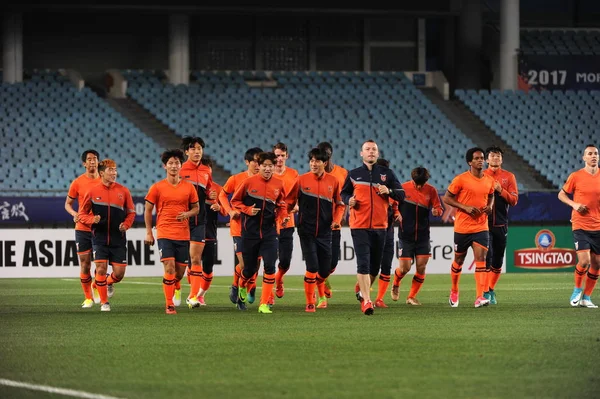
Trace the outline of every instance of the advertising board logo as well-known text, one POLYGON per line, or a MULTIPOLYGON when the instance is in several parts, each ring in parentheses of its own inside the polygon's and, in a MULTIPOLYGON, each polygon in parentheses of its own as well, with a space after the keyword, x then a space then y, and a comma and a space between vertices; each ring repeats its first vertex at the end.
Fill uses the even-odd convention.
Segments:
POLYGON ((515 267, 529 269, 549 269, 566 268, 574 266, 577 258, 575 250, 568 248, 556 248, 556 238, 552 231, 544 229, 537 232, 534 242, 536 247, 520 249, 514 251, 514 263, 515 267))

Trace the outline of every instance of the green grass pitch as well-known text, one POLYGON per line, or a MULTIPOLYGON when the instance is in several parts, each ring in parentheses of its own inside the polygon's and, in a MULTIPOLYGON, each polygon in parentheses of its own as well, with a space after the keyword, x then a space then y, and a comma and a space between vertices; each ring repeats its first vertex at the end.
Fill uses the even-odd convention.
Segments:
MULTIPOLYGON (((332 276, 333 295, 328 309, 318 309, 316 314, 305 314, 302 276, 286 276, 286 296, 276 302, 273 315, 257 314, 257 304, 250 305, 247 312, 237 311, 227 298, 229 278, 215 278, 206 299, 208 306, 194 310, 179 306, 177 315, 165 315, 161 278, 126 278, 117 286, 110 313, 101 313, 99 306, 81 310, 82 294, 78 279, 0 279, 0 378, 126 398, 508 398, 600 398, 600 374, 597 367, 600 354, 600 309, 571 308, 568 304, 574 278, 570 274, 503 274, 497 287, 498 305, 474 309, 474 276, 462 275, 460 308, 450 308, 447 303, 450 281, 449 275, 428 275, 419 296, 423 306, 413 308, 403 303, 411 282, 411 274, 402 282, 400 302, 393 302, 386 294, 387 309, 377 309, 371 318, 363 315, 353 293, 354 276, 332 276)), ((52 394, 0 386, 0 398, 57 398, 52 394)))

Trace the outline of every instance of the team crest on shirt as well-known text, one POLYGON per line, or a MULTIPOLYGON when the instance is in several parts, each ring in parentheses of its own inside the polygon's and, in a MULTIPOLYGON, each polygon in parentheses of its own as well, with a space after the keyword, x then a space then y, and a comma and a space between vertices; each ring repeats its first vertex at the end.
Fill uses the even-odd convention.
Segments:
POLYGON ((274 191, 273 191, 275 196, 279 196, 278 195, 280 191, 279 189, 274 189, 274 191))
POLYGON ((122 194, 120 192, 118 195, 118 199, 122 201, 124 199, 122 194))
POLYGON ((328 186, 328 192, 330 192, 331 193, 333 189, 332 186, 328 186))
POLYGON ((500 180, 502 180, 501 184, 503 185, 507 185, 508 183, 508 179, 503 178, 500 180))
POLYGON ((382 182, 385 182, 387 178, 387 175, 383 174, 379 176, 381 177, 380 178, 382 182))

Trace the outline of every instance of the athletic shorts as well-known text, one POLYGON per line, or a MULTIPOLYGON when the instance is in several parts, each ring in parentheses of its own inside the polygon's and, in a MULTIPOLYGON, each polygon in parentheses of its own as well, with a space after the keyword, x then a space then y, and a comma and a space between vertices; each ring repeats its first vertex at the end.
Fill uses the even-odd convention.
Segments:
POLYGON ((415 241, 413 240, 405 240, 401 239, 398 241, 397 256, 398 259, 415 259, 415 257, 431 256, 431 243, 429 239, 415 241))
POLYGON ((75 238, 77 250, 77 255, 83 255, 92 252, 92 233, 85 231, 75 230, 75 238))
POLYGON ((481 231, 481 232, 466 234, 458 233, 454 233, 454 249, 455 253, 460 254, 466 253, 468 249, 474 245, 479 245, 477 246, 483 247, 487 250, 489 247, 489 231, 481 231))
POLYGON ((202 225, 198 225, 190 228, 190 242, 199 243, 204 243, 205 241, 205 226, 203 223, 202 225))
POLYGON ((125 245, 118 246, 106 245, 93 245, 93 254, 94 262, 106 262, 114 266, 127 266, 127 246, 125 245))
POLYGON ((187 266, 189 261, 189 241, 185 240, 172 240, 162 238, 164 239, 157 239, 161 263, 167 260, 175 260, 175 263, 183 266, 187 266))
POLYGON ((600 255, 600 231, 594 231, 578 229, 573 231, 573 237, 576 251, 590 250, 592 254, 600 255))

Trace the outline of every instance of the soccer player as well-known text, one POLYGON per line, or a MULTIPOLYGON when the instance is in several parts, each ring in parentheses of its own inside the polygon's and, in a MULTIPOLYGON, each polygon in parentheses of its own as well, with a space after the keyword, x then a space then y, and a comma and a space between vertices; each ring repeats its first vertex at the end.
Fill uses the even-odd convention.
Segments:
POLYGON ((360 155, 363 162, 362 166, 350 171, 343 187, 341 195, 343 200, 350 208, 350 226, 357 262, 357 277, 359 285, 359 291, 357 297, 361 302, 361 310, 366 315, 372 315, 374 311, 373 304, 370 298, 370 289, 371 283, 379 273, 385 240, 385 236, 388 225, 388 218, 389 196, 398 201, 403 199, 403 192, 400 184, 394 173, 389 169, 376 164, 379 154, 378 146, 374 140, 367 140, 362 145, 360 155))
POLYGON ((600 273, 600 173, 598 164, 599 158, 598 147, 589 143, 584 149, 583 158, 585 165, 582 169, 571 173, 562 189, 558 194, 558 198, 573 209, 571 218, 575 248, 577 252, 578 260, 575 271, 575 286, 570 299, 571 306, 576 307, 598 308, 592 301, 591 297, 600 273), (587 270, 585 289, 581 288, 587 270))
MULTIPOLYGON (((333 151, 332 145, 328 142, 320 142, 317 147, 327 152, 329 157, 326 166, 325 171, 334 176, 338 180, 340 188, 342 188, 347 177, 348 171, 342 167, 333 163, 332 159, 333 151)), ((334 222, 332 226, 332 258, 330 275, 334 273, 340 258, 341 250, 341 222, 339 225, 334 222)), ((329 283, 329 276, 325 281, 325 294, 327 298, 331 298, 332 294, 330 282, 329 283)), ((347 206, 342 214, 346 215, 347 206)))
MULTIPOLYGON (((196 296, 200 289, 203 274, 202 265, 202 255, 205 245, 206 213, 204 204, 207 199, 213 202, 217 195, 213 192, 210 194, 212 186, 212 170, 201 162, 205 146, 205 142, 199 137, 184 137, 181 146, 187 157, 187 161, 182 166, 180 172, 180 177, 195 186, 197 192, 200 206, 199 214, 189 219, 190 229, 190 265, 188 272, 190 283, 190 293, 186 300, 189 307, 195 307, 203 305, 204 297, 199 298, 196 296)), ((181 301, 181 296, 180 281, 177 281, 174 302, 175 306, 179 305, 181 301)))
POLYGON ((258 312, 268 314, 272 313, 269 303, 275 281, 278 241, 276 223, 276 218, 282 218, 284 227, 287 217, 287 205, 284 198, 284 188, 282 179, 273 178, 276 159, 275 153, 269 152, 261 152, 258 156, 259 173, 245 180, 236 190, 231 199, 231 206, 241 213, 243 258, 244 264, 239 283, 239 299, 242 303, 246 303, 248 298, 248 282, 258 272, 258 258, 262 256, 264 267, 262 290, 258 312))
POLYGON ((486 289, 487 279, 485 271, 485 261, 488 249, 489 236, 488 225, 488 215, 491 211, 494 199, 494 180, 483 172, 484 160, 484 153, 483 149, 477 147, 468 149, 465 158, 470 170, 455 177, 449 186, 443 198, 444 203, 457 209, 456 218, 454 224, 454 247, 455 255, 451 270, 452 285, 449 300, 450 307, 458 307, 459 301, 459 281, 467 251, 471 246, 475 263, 476 299, 473 305, 477 308, 488 305, 490 301, 482 295, 486 289))
MULTIPOLYGON (((293 250, 293 236, 295 224, 295 220, 292 216, 284 227, 280 218, 277 222, 277 226, 279 234, 279 248, 278 255, 279 259, 278 268, 275 279, 275 293, 278 298, 284 297, 284 287, 283 282, 285 273, 289 270, 291 262, 293 250)), ((275 176, 283 181, 284 185, 284 196, 287 196, 298 179, 299 173, 294 169, 286 166, 286 162, 289 157, 288 148, 284 143, 279 142, 273 147, 273 151, 276 157, 275 171, 274 172, 275 176)))
MULTIPOLYGON (((217 225, 219 213, 227 217, 220 205, 211 200, 206 199, 204 204, 206 213, 206 232, 205 247, 202 256, 202 264, 203 268, 202 272, 200 288, 197 295, 198 300, 201 306, 206 306, 204 298, 205 294, 210 287, 213 277, 213 270, 215 261, 217 245, 217 225)), ((212 181, 212 191, 218 196, 222 189, 221 186, 212 181)), ((203 158, 201 162, 212 170, 212 160, 208 158, 203 158)))
POLYGON ((146 196, 144 219, 146 228, 145 244, 153 246, 155 241, 152 230, 152 213, 155 206, 157 210, 156 223, 157 237, 160 259, 164 266, 163 287, 166 303, 166 314, 176 314, 174 299, 176 283, 181 280, 188 265, 189 255, 190 226, 188 220, 199 213, 198 195, 195 187, 190 183, 183 180, 180 176, 184 155, 182 151, 178 149, 164 151, 161 156, 161 160, 166 171, 166 179, 159 181, 151 186, 146 196))
POLYGON ((101 305, 101 311, 111 311, 108 299, 107 284, 115 284, 121 281, 124 277, 127 264, 127 246, 126 231, 132 226, 135 216, 135 207, 130 192, 127 188, 116 182, 117 174, 117 163, 110 159, 106 159, 98 164, 98 172, 102 182, 90 188, 83 199, 79 213, 79 219, 82 223, 91 227, 94 262, 96 270, 95 277, 95 282, 99 293, 101 305), (109 262, 114 270, 107 279, 107 269, 109 262))
MULTIPOLYGON (((84 197, 89 188, 100 183, 100 177, 97 169, 98 165, 99 155, 97 151, 92 149, 87 149, 81 156, 82 163, 86 171, 71 183, 65 203, 65 210, 72 216, 75 223, 75 238, 80 267, 80 278, 81 284, 84 294, 84 300, 82 304, 82 308, 92 308, 94 301, 94 296, 92 292, 92 277, 90 272, 91 266, 92 238, 90 226, 84 224, 80 222, 78 212, 73 209, 73 203, 76 199, 80 210, 84 197)), ((100 302, 99 296, 95 296, 96 303, 100 302)))
POLYGON ((402 218, 398 235, 399 241, 398 254, 399 266, 395 271, 391 294, 392 301, 397 301, 399 297, 399 288, 401 281, 410 270, 413 261, 416 265, 416 271, 413 277, 411 288, 406 300, 407 304, 415 306, 422 305, 416 297, 425 279, 426 267, 431 254, 429 211, 434 216, 442 216, 443 210, 436 188, 426 182, 430 179, 430 172, 425 167, 417 167, 411 171, 411 180, 402 184, 406 196, 400 205, 400 211, 402 218))
MULTIPOLYGON (((385 240, 381 263, 381 268, 378 281, 378 292, 375 303, 375 307, 384 308, 388 307, 383 300, 389 286, 391 271, 395 250, 394 221, 401 221, 402 217, 398 208, 398 202, 389 197, 388 218, 388 226, 386 230, 385 240)), ((389 168, 389 161, 379 157, 377 164, 387 168, 389 168)), ((357 284, 355 291, 359 289, 357 284)), ((373 279, 370 284, 373 284, 373 279)))
MULTIPOLYGON (((248 170, 239 173, 230 177, 226 182, 218 196, 218 200, 219 204, 230 218, 230 234, 233 239, 235 257, 235 261, 232 286, 230 288, 229 297, 231 302, 235 304, 241 310, 245 310, 245 303, 238 300, 238 293, 239 281, 244 265, 242 253, 243 251, 241 235, 242 228, 241 223, 240 212, 231 206, 228 196, 232 195, 239 186, 248 178, 255 175, 259 172, 259 167, 257 162, 258 154, 262 152, 262 148, 254 147, 247 150, 244 156, 244 161, 248 170)), ((254 283, 251 278, 248 301, 250 303, 254 303, 254 283)))
POLYGON ((515 206, 518 201, 518 189, 515 175, 503 169, 502 170, 503 153, 502 149, 496 146, 491 146, 486 149, 485 153, 488 166, 484 173, 494 179, 494 201, 491 215, 488 219, 489 231, 489 248, 486 259, 487 282, 484 297, 490 300, 490 304, 494 305, 497 304, 495 288, 501 273, 507 241, 508 227, 508 210, 510 206, 515 206))
POLYGON ((310 173, 302 174, 294 185, 287 201, 292 208, 297 202, 299 223, 298 230, 303 256, 306 264, 304 283, 306 302, 306 312, 315 312, 317 308, 327 308, 324 282, 330 272, 332 252, 331 248, 332 225, 340 225, 345 206, 340 197, 340 186, 338 180, 332 175, 325 173, 325 167, 329 158, 327 152, 318 148, 314 148, 308 153, 310 173), (319 299, 318 304, 315 308, 315 285, 318 285, 319 299))

